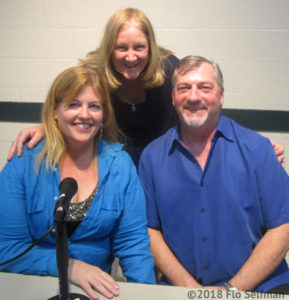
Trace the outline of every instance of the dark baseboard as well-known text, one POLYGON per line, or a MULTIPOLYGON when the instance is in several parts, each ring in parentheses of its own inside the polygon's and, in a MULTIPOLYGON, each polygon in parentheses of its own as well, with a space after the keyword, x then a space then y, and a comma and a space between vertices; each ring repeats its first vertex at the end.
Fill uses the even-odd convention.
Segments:
POLYGON ((41 111, 43 103, 25 102, 0 102, 0 122, 4 122, 35 123, 39 123, 41 120, 41 111))
MULTIPOLYGON (((235 109, 223 109, 223 114, 231 118, 242 125, 257 131, 282 132, 289 132, 289 111, 261 110, 235 109)), ((31 123, 39 123, 41 118, 42 103, 27 102, 23 103, 15 102, 0 102, 0 122, 8 122, 31 123)))
POLYGON ((235 109, 223 109, 223 113, 240 124, 248 128, 258 131, 281 132, 289 132, 289 111, 262 110, 235 109))

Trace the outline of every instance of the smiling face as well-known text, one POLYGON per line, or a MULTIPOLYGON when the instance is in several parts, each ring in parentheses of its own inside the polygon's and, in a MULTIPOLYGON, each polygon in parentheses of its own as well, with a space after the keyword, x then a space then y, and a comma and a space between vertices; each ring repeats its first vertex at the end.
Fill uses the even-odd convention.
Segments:
POLYGON ((115 48, 112 55, 112 62, 116 71, 122 75, 125 79, 130 80, 134 80, 138 78, 143 71, 147 65, 149 58, 149 46, 148 41, 146 36, 136 25, 133 21, 129 26, 125 26, 122 28, 120 30, 117 37, 115 48))
POLYGON ((103 120, 103 108, 100 95, 94 91, 91 85, 86 85, 72 101, 71 103, 67 105, 62 101, 55 110, 54 117, 57 122, 58 128, 63 135, 68 146, 72 146, 89 145, 94 143, 94 139, 98 131, 102 125, 101 124, 103 120))
POLYGON ((177 80, 172 94, 173 102, 180 119, 182 126, 193 128, 199 128, 205 126, 213 127, 217 124, 224 98, 223 95, 223 89, 220 88, 217 82, 214 70, 211 64, 204 62, 198 67, 177 76, 177 80))

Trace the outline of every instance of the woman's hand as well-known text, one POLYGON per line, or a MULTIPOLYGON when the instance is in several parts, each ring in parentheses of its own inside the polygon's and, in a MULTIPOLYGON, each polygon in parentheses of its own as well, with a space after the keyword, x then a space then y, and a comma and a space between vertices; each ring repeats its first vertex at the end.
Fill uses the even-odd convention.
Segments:
POLYGON ((285 161, 284 148, 280 145, 276 144, 274 141, 270 140, 276 153, 278 159, 282 166, 285 167, 285 161))
POLYGON ((93 299, 98 299, 98 295, 94 292, 96 291, 100 293, 107 298, 111 299, 112 298, 119 295, 119 287, 117 283, 113 279, 110 275, 103 271, 99 268, 78 260, 70 259, 69 260, 68 277, 71 282, 79 286, 93 299))
POLYGON ((43 125, 38 125, 30 128, 24 129, 18 134, 18 135, 16 139, 12 144, 10 148, 7 160, 11 160, 15 152, 16 152, 18 156, 22 156, 23 147, 24 143, 29 140, 28 144, 28 148, 33 148, 44 136, 44 130, 43 125))

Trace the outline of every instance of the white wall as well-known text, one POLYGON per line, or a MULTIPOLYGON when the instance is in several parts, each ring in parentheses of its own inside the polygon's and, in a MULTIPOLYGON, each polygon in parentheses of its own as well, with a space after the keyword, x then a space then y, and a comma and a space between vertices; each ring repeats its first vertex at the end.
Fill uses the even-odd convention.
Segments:
MULTIPOLYGON (((0 101, 42 102, 51 83, 57 74, 65 68, 76 64, 78 58, 84 57, 87 52, 97 47, 102 35, 104 26, 110 15, 120 8, 128 6, 139 8, 145 12, 154 26, 159 44, 175 51, 178 58, 190 54, 199 54, 215 60, 221 65, 225 79, 225 108, 264 109, 289 111, 289 0, 177 0, 136 0, 132 1, 118 0, 24 0, 0 0, 0 101)), ((26 124, 0 123, 0 169, 4 164, 8 146, 20 128, 29 126, 26 124)), ((264 134, 273 138, 287 148, 287 157, 289 154, 289 134, 264 134)))

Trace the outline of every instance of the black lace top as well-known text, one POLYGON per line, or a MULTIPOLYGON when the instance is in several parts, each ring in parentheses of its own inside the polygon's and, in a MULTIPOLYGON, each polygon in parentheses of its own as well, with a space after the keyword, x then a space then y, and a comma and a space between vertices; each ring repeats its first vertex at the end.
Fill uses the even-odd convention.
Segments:
POLYGON ((70 203, 69 211, 68 212, 66 216, 66 224, 68 237, 70 237, 81 222, 87 214, 87 213, 94 198, 97 192, 98 188, 98 183, 95 188, 88 198, 81 202, 77 203, 70 203))

